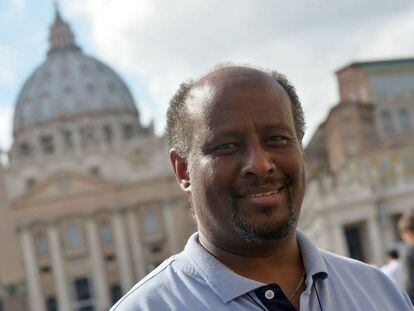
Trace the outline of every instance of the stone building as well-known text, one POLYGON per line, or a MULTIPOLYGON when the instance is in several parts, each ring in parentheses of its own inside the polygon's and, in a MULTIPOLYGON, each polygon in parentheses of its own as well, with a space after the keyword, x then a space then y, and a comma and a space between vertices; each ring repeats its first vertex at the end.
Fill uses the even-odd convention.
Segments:
POLYGON ((319 246, 341 254, 379 265, 384 262, 386 250, 398 246, 400 239, 396 226, 398 219, 402 213, 414 210, 414 59, 397 59, 391 60, 353 63, 337 71, 340 99, 340 103, 331 109, 327 118, 319 127, 306 148, 308 171, 308 187, 302 211, 301 226, 319 246))
POLYGON ((177 185, 168 161, 168 153, 162 139, 155 135, 152 124, 146 127, 141 125, 134 100, 125 83, 111 68, 92 57, 85 55, 76 43, 73 32, 56 9, 55 19, 50 28, 50 46, 46 59, 26 80, 17 99, 13 125, 13 143, 8 154, 9 162, 5 167, 0 167, 0 240, 2 247, 0 254, 0 281, 3 307, 7 310, 20 310, 28 308, 32 310, 105 310, 138 281, 168 256, 181 250, 195 227, 189 212, 187 200, 177 185))

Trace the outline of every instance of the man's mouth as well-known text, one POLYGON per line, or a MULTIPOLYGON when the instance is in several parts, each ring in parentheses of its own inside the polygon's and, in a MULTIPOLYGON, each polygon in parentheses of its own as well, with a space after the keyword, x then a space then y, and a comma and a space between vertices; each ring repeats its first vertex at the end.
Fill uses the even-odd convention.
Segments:
POLYGON ((267 196, 271 196, 276 194, 284 187, 282 187, 276 190, 266 192, 262 193, 252 194, 243 196, 246 198, 258 198, 267 196))
POLYGON ((250 204, 256 205, 260 205, 265 206, 279 204, 283 200, 281 192, 285 189, 285 185, 279 185, 276 187, 272 187, 273 189, 260 189, 252 189, 238 196, 238 199, 250 204))

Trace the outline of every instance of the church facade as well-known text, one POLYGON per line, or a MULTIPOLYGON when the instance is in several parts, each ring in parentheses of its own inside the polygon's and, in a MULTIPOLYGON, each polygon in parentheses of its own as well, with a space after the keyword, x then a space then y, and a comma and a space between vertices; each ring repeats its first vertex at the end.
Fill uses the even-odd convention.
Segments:
POLYGON ((314 134, 306 148, 308 175, 308 186, 303 205, 300 225, 319 246, 337 253, 378 265, 384 264, 387 250, 398 249, 402 242, 397 229, 398 218, 404 213, 414 211, 414 59, 392 59, 381 61, 359 62, 348 65, 337 71, 340 99, 340 103, 331 109, 328 116, 314 134))
POLYGON ((13 125, 13 143, 8 155, 9 163, 0 169, 0 243, 9 251, 0 254, 0 277, 2 307, 6 310, 106 310, 139 280, 166 258, 182 249, 188 237, 195 229, 186 198, 177 185, 168 161, 168 152, 162 138, 155 136, 152 124, 146 127, 139 123, 139 112, 126 84, 110 67, 92 57, 85 55, 76 43, 73 32, 57 11, 50 29, 50 47, 45 60, 26 80, 17 99, 13 125))

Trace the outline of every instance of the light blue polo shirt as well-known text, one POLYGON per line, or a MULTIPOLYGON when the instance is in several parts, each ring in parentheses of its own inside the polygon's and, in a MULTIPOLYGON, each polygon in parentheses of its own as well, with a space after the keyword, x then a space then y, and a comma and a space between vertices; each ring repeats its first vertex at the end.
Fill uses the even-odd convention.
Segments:
MULTIPOLYGON (((117 304, 112 307, 111 311, 154 310, 158 311, 169 310, 189 310, 193 311, 212 310, 294 310, 284 294, 276 284, 266 284, 242 277, 226 267, 198 244, 198 233, 194 233, 189 239, 183 252, 169 258, 131 289, 117 304)), ((414 309, 407 294, 400 289, 379 270, 366 264, 325 251, 317 249, 313 244, 303 233, 298 230, 297 236, 306 272, 305 288, 300 297, 300 310, 324 311, 359 310, 363 311, 378 310, 396 310, 401 311, 414 309)))

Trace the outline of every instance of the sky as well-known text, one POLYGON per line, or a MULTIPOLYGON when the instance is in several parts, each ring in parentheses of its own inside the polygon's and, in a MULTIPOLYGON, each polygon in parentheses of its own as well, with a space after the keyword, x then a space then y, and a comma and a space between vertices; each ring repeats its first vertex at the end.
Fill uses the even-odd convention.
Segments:
MULTIPOLYGON (((165 114, 169 100, 181 82, 192 78, 196 79, 220 63, 248 64, 279 71, 285 74, 296 87, 304 108, 307 124, 306 143, 333 106, 338 103, 338 95, 335 71, 353 62, 394 58, 414 57, 414 0, 345 1, 317 0, 276 1, 272 0, 207 0, 203 1, 177 0, 162 1, 158 0, 60 0, 59 4, 61 15, 71 26, 78 44, 86 54, 101 60, 115 70, 124 80, 130 89, 137 104, 142 122, 147 124, 154 119, 158 135, 162 133, 165 125, 165 114)), ((0 0, 0 149, 8 150, 12 142, 12 124, 14 105, 24 82, 35 69, 45 61, 48 48, 49 27, 54 18, 53 2, 49 0, 0 0)))

